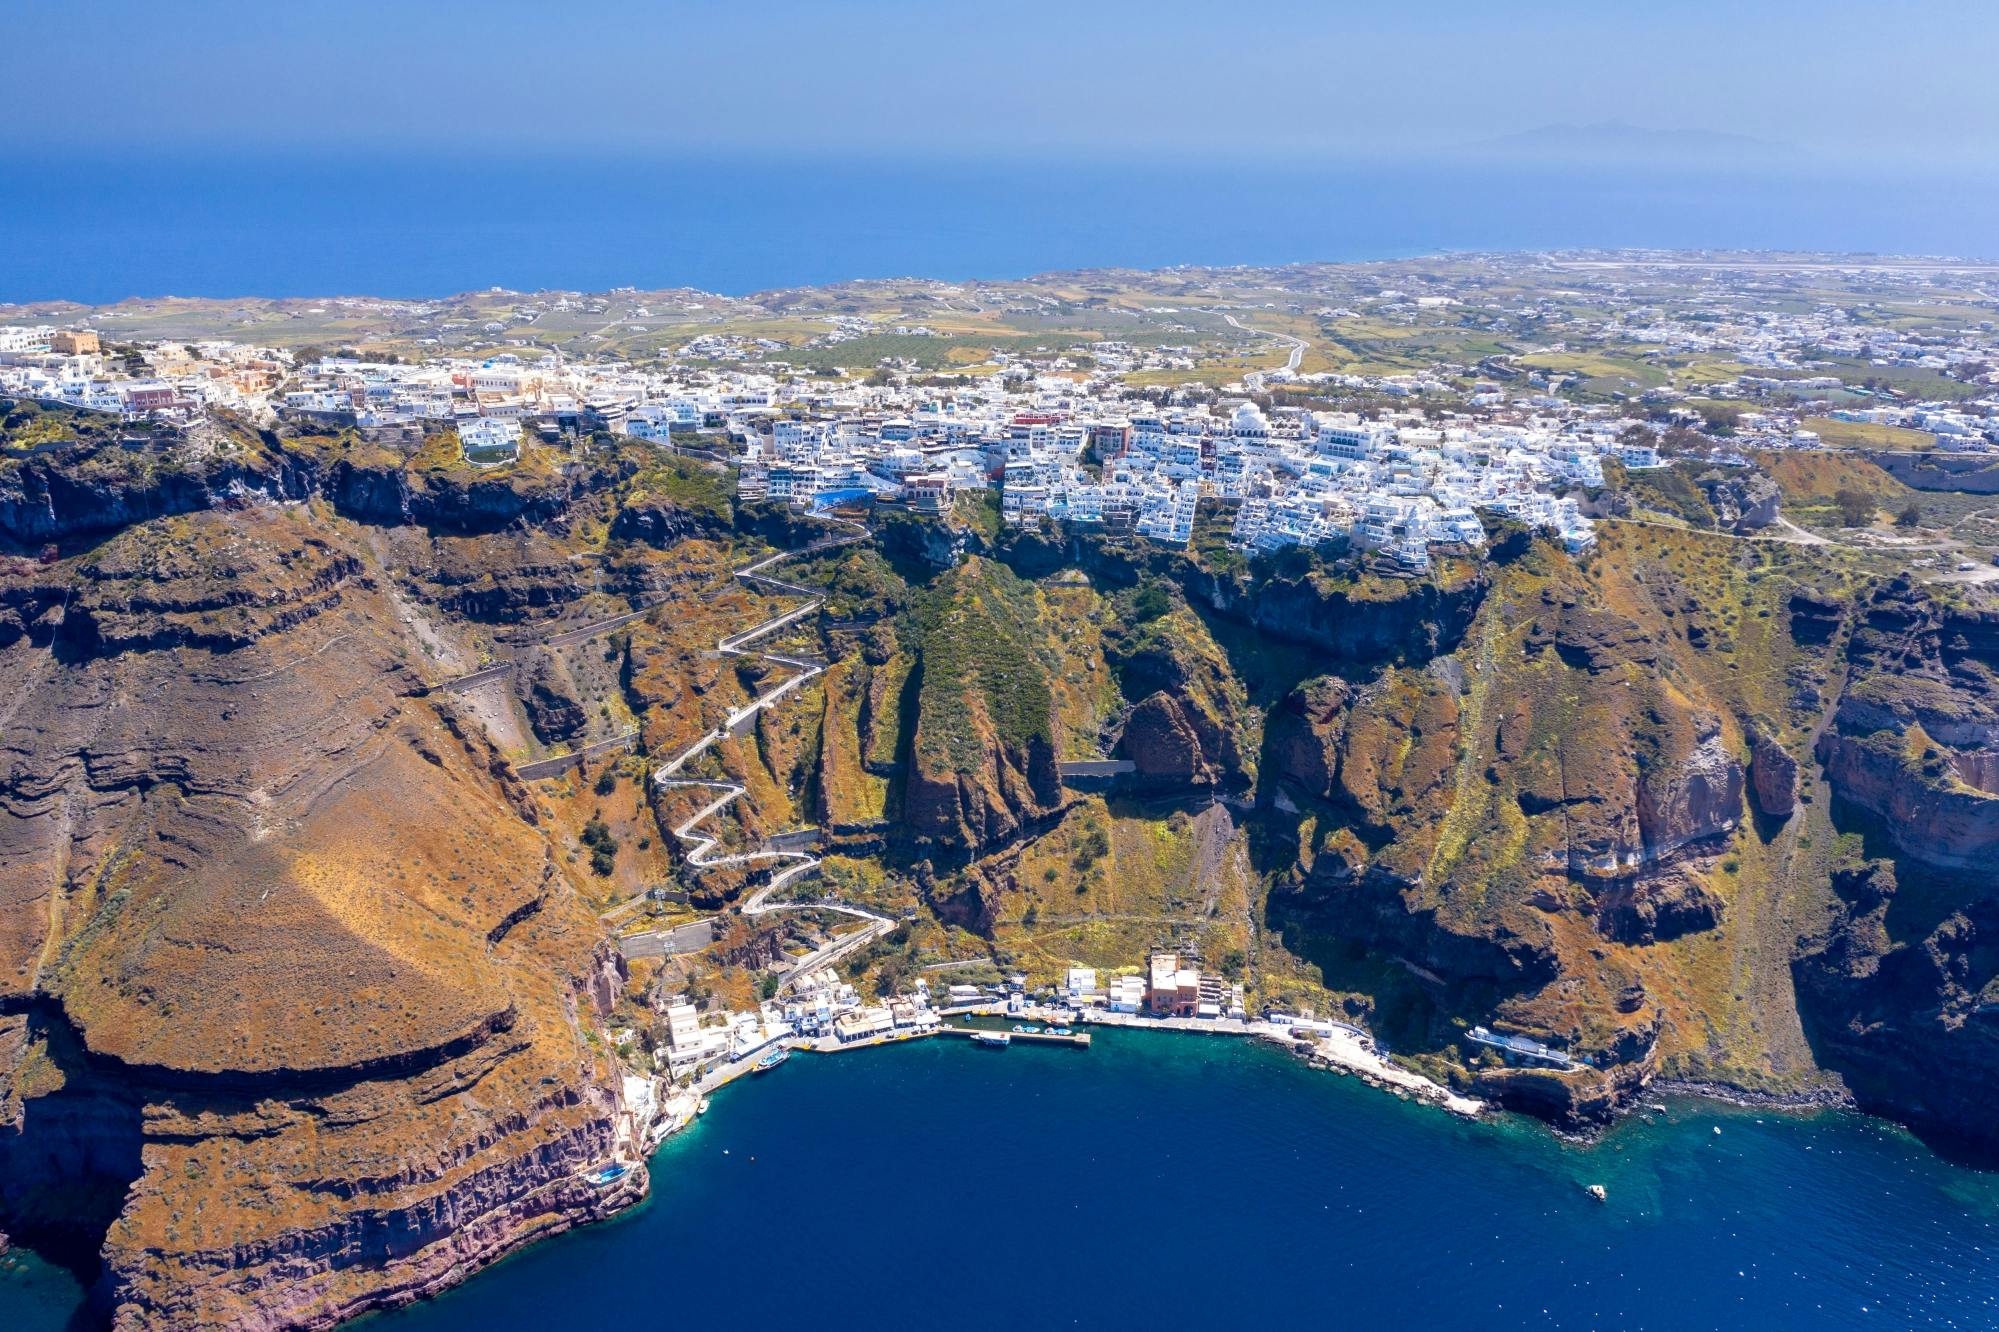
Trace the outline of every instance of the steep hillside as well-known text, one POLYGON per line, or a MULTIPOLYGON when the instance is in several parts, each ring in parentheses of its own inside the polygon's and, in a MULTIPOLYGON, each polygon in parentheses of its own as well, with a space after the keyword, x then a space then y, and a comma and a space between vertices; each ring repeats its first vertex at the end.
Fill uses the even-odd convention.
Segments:
POLYGON ((1898 946, 1835 890, 1856 817, 1873 810, 1890 854, 1941 871, 1978 860, 1998 747, 1987 733, 1986 612, 1940 607, 1905 584, 1879 591, 1861 558, 1833 549, 1611 522, 1585 559, 1507 535, 1484 565, 1446 566, 1430 580, 1386 580, 1305 558, 1222 572, 1200 558, 1093 538, 1012 537, 996 549, 1013 578, 977 556, 935 580, 928 638, 909 635, 906 660, 951 666, 902 716, 914 732, 911 790, 949 789, 951 862, 936 862, 932 900, 1015 964, 1128 966, 1159 941, 1229 957, 1264 998, 1344 1005, 1430 1069, 1508 1103, 1576 1126, 1605 1117, 1660 1078, 1803 1100, 1839 1095, 1843 1078, 1868 1104, 1926 1123, 1967 1116, 1928 1110, 1867 1066, 1870 1049, 1910 1049, 1907 1039, 1863 1039, 1852 1011, 1889 1000, 1861 987, 1882 948, 1919 948, 1928 970, 1898 961, 1902 1001, 1943 1003, 1925 1068, 1968 1085, 1985 1070, 1978 893, 1966 890, 1909 922, 1898 946), (1040 742, 1046 716, 1062 755, 1104 753, 1133 761, 1106 799, 1083 782, 1052 796, 1025 783, 1013 758, 1040 742), (1475 1022, 1534 1035, 1580 1058, 1568 1072, 1509 1066, 1463 1040, 1475 1022), (1075 747, 1057 682, 1082 678, 1061 654, 1080 626, 1100 663, 1090 717, 1100 750, 1075 747), (1218 855, 1198 818, 1220 794, 1236 805, 1218 855), (1841 1037, 1819 1010, 1843 1004, 1841 1037), (1070 612, 1051 622, 1044 608, 1059 595, 1070 612), (994 717, 1031 719, 1009 737, 994 717))
POLYGON ((811 549, 785 569, 825 599, 758 641, 793 664, 716 651, 716 641, 797 606, 797 588, 732 577, 744 562, 811 541, 809 519, 732 502, 722 473, 610 437, 532 445, 517 465, 470 469, 441 434, 412 447, 220 426, 134 438, 90 420, 14 412, 0 478, 0 665, 15 686, 0 703, 0 1230, 61 1255, 91 1279, 97 1311, 123 1328, 319 1326, 443 1286, 523 1242, 612 1212, 647 1186, 643 1167, 604 1189, 588 1173, 633 1151, 615 1028, 651 1029, 649 1003, 679 989, 745 1006, 828 932, 805 911, 780 922, 733 911, 770 865, 695 871, 670 833, 730 782, 745 792, 703 826, 729 851, 816 829, 823 891, 901 918, 841 965, 856 982, 889 991, 935 960, 1053 978, 1073 963, 1119 972, 1169 944, 1271 1006, 1350 1014, 1431 1075, 1574 1128, 1599 1123, 1664 1079, 1800 1101, 1845 1097, 1981 1150, 1998 1146, 1983 1106, 1999 1057, 1999 894, 1984 871, 1999 839, 1999 613, 1978 589, 1921 587, 1848 548, 1743 538, 1765 497, 1735 477, 1681 477, 1713 523, 1701 531, 1607 518, 1587 556, 1496 524, 1486 553, 1448 555, 1420 579, 1326 552, 1250 560, 1207 541, 1182 552, 1102 534, 886 520, 873 543, 811 549), (612 936, 715 914, 717 943, 702 954, 624 964, 612 936), (1476 1023, 1537 1037, 1576 1057, 1565 1069, 1510 1063, 1466 1038, 1476 1023), (780 707, 736 715, 772 683, 824 662, 780 707), (730 722, 675 786, 646 774, 730 722))
POLYGON ((567 846, 563 806, 522 786, 481 718, 594 680, 590 661, 523 669, 510 705, 436 687, 448 676, 515 655, 524 620, 668 596, 683 571, 668 553, 605 549, 596 570, 572 557, 615 521, 634 469, 614 449, 539 460, 509 476, 476 475, 426 454, 367 462, 369 499, 357 494, 356 441, 239 436, 122 443, 87 438, 0 472, 6 532, 53 548, 0 571, 0 667, 13 682, 0 713, 0 1230, 64 1256, 92 1280, 95 1308, 122 1328, 319 1326, 437 1289, 524 1242, 612 1212, 645 1189, 643 1166, 609 1189, 584 1174, 628 1154, 633 1125, 602 1032, 624 985, 624 965, 583 899, 595 889, 567 846))
POLYGON ((1051 812, 1059 801, 1054 696, 1044 655, 1049 629, 1036 591, 999 564, 975 557, 938 579, 904 613, 919 672, 902 811, 911 836, 947 855, 972 851, 1016 836, 1026 824, 1051 812))

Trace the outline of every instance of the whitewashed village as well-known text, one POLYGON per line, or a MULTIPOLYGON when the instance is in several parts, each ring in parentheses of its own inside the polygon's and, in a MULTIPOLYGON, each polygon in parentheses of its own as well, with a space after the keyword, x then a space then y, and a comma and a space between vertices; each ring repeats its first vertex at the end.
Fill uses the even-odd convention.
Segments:
MULTIPOLYGON (((1989 325, 1942 342, 1869 325, 1839 308, 1729 318, 1608 298, 1594 320, 1560 319, 1580 335, 1755 366, 1700 390, 1653 387, 1619 402, 1580 401, 1563 389, 1578 376, 1490 361, 1390 376, 1300 372, 1304 340, 1277 334, 1262 343, 1286 360, 1227 383, 1158 387, 1159 374, 1193 367, 1190 346, 1104 341, 1037 354, 998 352, 971 373, 926 376, 887 360, 867 374, 808 371, 812 348, 860 336, 868 321, 839 318, 803 349, 762 338, 697 333, 651 361, 579 356, 530 347, 414 361, 295 353, 216 340, 128 345, 113 355, 89 324, 0 326, 0 392, 133 418, 188 420, 221 409, 263 424, 286 418, 407 440, 451 429, 468 464, 499 468, 519 459, 524 438, 560 445, 603 431, 713 456, 737 468, 739 495, 822 509, 862 499, 940 514, 967 492, 993 491, 1007 523, 1053 521, 1185 546, 1204 503, 1225 517, 1231 542, 1249 553, 1341 542, 1410 574, 1426 571, 1436 549, 1475 550, 1486 538, 1484 515, 1522 522, 1581 552, 1595 541, 1587 494, 1603 485, 1606 461, 1632 472, 1663 466, 1697 448, 1708 465, 1741 465, 1749 449, 1818 447, 1799 400, 1825 395, 1827 418, 1924 432, 1943 451, 1997 448, 1999 392, 1968 401, 1914 401, 1811 372, 1825 356, 1994 378, 1999 342, 1989 325), (1699 401, 1741 401, 1726 440, 1702 436, 1699 401), (1279 406, 1269 394, 1279 386, 1333 406, 1279 406)), ((1366 313, 1373 318, 1433 309, 1452 298, 1383 291, 1366 313)), ((1549 309, 1519 309, 1496 318, 1551 323, 1549 309)), ((897 336, 923 336, 923 326, 895 325, 897 336)), ((1230 316, 1254 348, 1259 336, 1230 316)))

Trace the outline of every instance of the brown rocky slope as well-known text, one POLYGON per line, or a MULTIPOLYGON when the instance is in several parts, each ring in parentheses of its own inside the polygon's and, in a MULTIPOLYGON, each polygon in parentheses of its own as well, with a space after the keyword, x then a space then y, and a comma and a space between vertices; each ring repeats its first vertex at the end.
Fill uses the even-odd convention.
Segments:
MULTIPOLYGON (((87 489, 7 510, 19 537, 78 541, 41 559, 9 558, 0 581, 0 667, 12 685, 0 703, 0 1231, 62 1255, 90 1279, 94 1314, 119 1328, 318 1327, 436 1290, 521 1244, 614 1211, 645 1189, 642 1166, 609 1189, 584 1176, 621 1153, 632 1127, 601 1029, 622 985, 622 965, 571 881, 574 871, 484 731, 437 689, 432 650, 465 623, 432 589, 450 541, 498 541, 483 562, 534 579, 576 579, 572 566, 519 564, 507 538, 425 530, 396 514, 351 521, 324 490, 281 504, 287 458, 319 445, 286 440, 235 463, 220 490, 208 462, 173 459, 169 471, 208 480, 167 496, 141 456, 122 482, 103 458, 87 489)), ((481 483, 521 496, 558 531, 598 484, 576 472, 481 483)), ((11 465, 0 489, 42 485, 11 465)))

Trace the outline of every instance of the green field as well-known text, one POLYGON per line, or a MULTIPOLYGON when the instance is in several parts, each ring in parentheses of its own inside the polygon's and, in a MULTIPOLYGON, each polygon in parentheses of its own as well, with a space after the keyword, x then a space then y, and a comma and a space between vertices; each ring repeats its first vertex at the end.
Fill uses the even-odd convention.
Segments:
POLYGON ((1867 422, 1852 422, 1817 416, 1803 418, 1803 427, 1816 433, 1828 447, 1924 451, 1934 448, 1934 436, 1924 431, 1867 422))

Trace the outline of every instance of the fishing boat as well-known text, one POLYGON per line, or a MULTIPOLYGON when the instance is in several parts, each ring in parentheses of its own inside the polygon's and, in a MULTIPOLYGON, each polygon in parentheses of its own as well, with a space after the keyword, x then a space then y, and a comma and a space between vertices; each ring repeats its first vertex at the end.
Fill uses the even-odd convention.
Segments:
POLYGON ((972 1040, 979 1045, 990 1047, 1007 1047, 1010 1043, 1011 1037, 1008 1033, 998 1032, 979 1031, 973 1033, 972 1040))
POLYGON ((1012 1029, 1013 1033, 1020 1034, 1039 1034, 1042 1028, 1029 1024, 1017 1024, 1012 1029))
POLYGON ((790 1050, 781 1047, 771 1051, 758 1060, 753 1069, 753 1074, 763 1074, 777 1067, 790 1057, 790 1050))
POLYGON ((1058 1036, 1069 1036, 1074 1034, 1072 1028, 1065 1026, 1048 1028, 1048 1034, 1058 1036))

